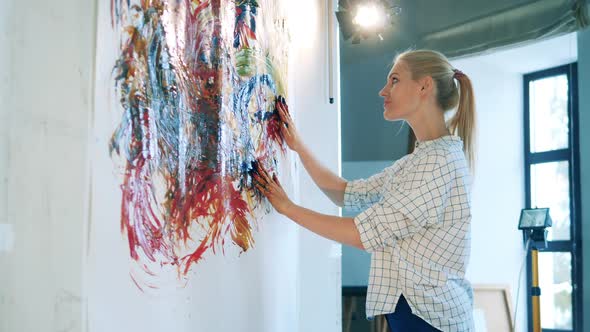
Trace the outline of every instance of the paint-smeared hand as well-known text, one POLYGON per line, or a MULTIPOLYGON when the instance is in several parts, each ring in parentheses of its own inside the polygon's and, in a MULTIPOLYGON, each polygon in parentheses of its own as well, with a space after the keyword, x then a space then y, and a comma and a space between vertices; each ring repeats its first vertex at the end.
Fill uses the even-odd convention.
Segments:
POLYGON ((281 127, 281 133, 286 143, 290 149, 297 152, 302 143, 301 142, 293 121, 290 115, 287 104, 283 96, 277 97, 276 106, 280 117, 283 124, 281 127))
POLYGON ((260 162, 256 161, 252 163, 252 170, 251 172, 253 183, 260 192, 263 193, 278 213, 284 214, 291 207, 295 205, 289 198, 283 189, 275 173, 271 176, 262 165, 260 162))

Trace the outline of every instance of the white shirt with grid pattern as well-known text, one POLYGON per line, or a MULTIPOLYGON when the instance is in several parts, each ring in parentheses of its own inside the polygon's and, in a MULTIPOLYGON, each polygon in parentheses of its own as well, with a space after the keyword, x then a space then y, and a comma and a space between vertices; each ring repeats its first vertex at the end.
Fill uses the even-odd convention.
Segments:
POLYGON ((366 305, 367 317, 394 312, 401 293, 406 298, 413 313, 441 331, 473 331, 473 293, 470 283, 464 278, 470 251, 470 232, 471 212, 470 191, 471 179, 463 148, 463 141, 458 136, 444 136, 437 139, 417 143, 414 152, 402 158, 381 172, 367 179, 351 181, 347 184, 344 201, 345 207, 350 209, 365 210, 354 218, 364 249, 371 253, 371 265, 366 305))

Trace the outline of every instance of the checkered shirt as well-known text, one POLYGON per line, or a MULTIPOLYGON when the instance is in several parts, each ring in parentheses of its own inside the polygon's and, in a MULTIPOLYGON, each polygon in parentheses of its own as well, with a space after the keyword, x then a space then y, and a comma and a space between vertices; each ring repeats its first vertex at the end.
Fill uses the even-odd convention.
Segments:
POLYGON ((463 142, 458 136, 444 136, 435 140, 418 142, 413 153, 402 158, 381 172, 367 179, 347 182, 344 201, 346 209, 365 210, 353 219, 359 231, 363 247, 371 254, 371 265, 366 305, 368 317, 394 312, 401 293, 406 298, 413 313, 441 331, 473 331, 473 292, 470 284, 464 277, 469 258, 470 242, 471 203, 469 197, 471 181, 469 170, 463 150, 463 142))

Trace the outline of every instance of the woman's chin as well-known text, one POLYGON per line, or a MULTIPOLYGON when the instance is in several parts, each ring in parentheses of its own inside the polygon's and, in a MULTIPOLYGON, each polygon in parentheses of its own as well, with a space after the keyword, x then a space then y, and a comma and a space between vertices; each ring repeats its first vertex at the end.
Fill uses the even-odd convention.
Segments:
POLYGON ((393 114, 390 113, 392 112, 385 111, 384 110, 383 115, 384 119, 387 121, 393 121, 400 120, 393 114))

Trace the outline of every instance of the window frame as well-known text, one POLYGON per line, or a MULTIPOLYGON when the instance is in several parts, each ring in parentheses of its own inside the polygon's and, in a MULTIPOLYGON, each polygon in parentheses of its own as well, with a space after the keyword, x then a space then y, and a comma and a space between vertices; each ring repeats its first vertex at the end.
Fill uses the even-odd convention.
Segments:
MULTIPOLYGON (((568 161, 569 166, 570 226, 570 241, 547 241, 547 248, 539 250, 539 252, 570 252, 572 265, 571 269, 572 291, 572 330, 550 329, 542 329, 543 332, 583 331, 583 325, 582 256, 581 227, 580 180, 578 128, 578 96, 577 63, 572 63, 539 71, 523 75, 524 109, 524 161, 525 183, 525 208, 531 208, 531 165, 559 161, 568 161), (532 153, 530 151, 530 99, 529 82, 564 74, 568 77, 568 106, 567 112, 569 119, 569 131, 568 135, 569 147, 564 149, 532 153)), ((527 254, 527 311, 528 331, 533 331, 532 322, 532 306, 531 287, 532 281, 531 268, 531 250, 527 254)), ((544 292, 541 288, 541 300, 544 292)))

